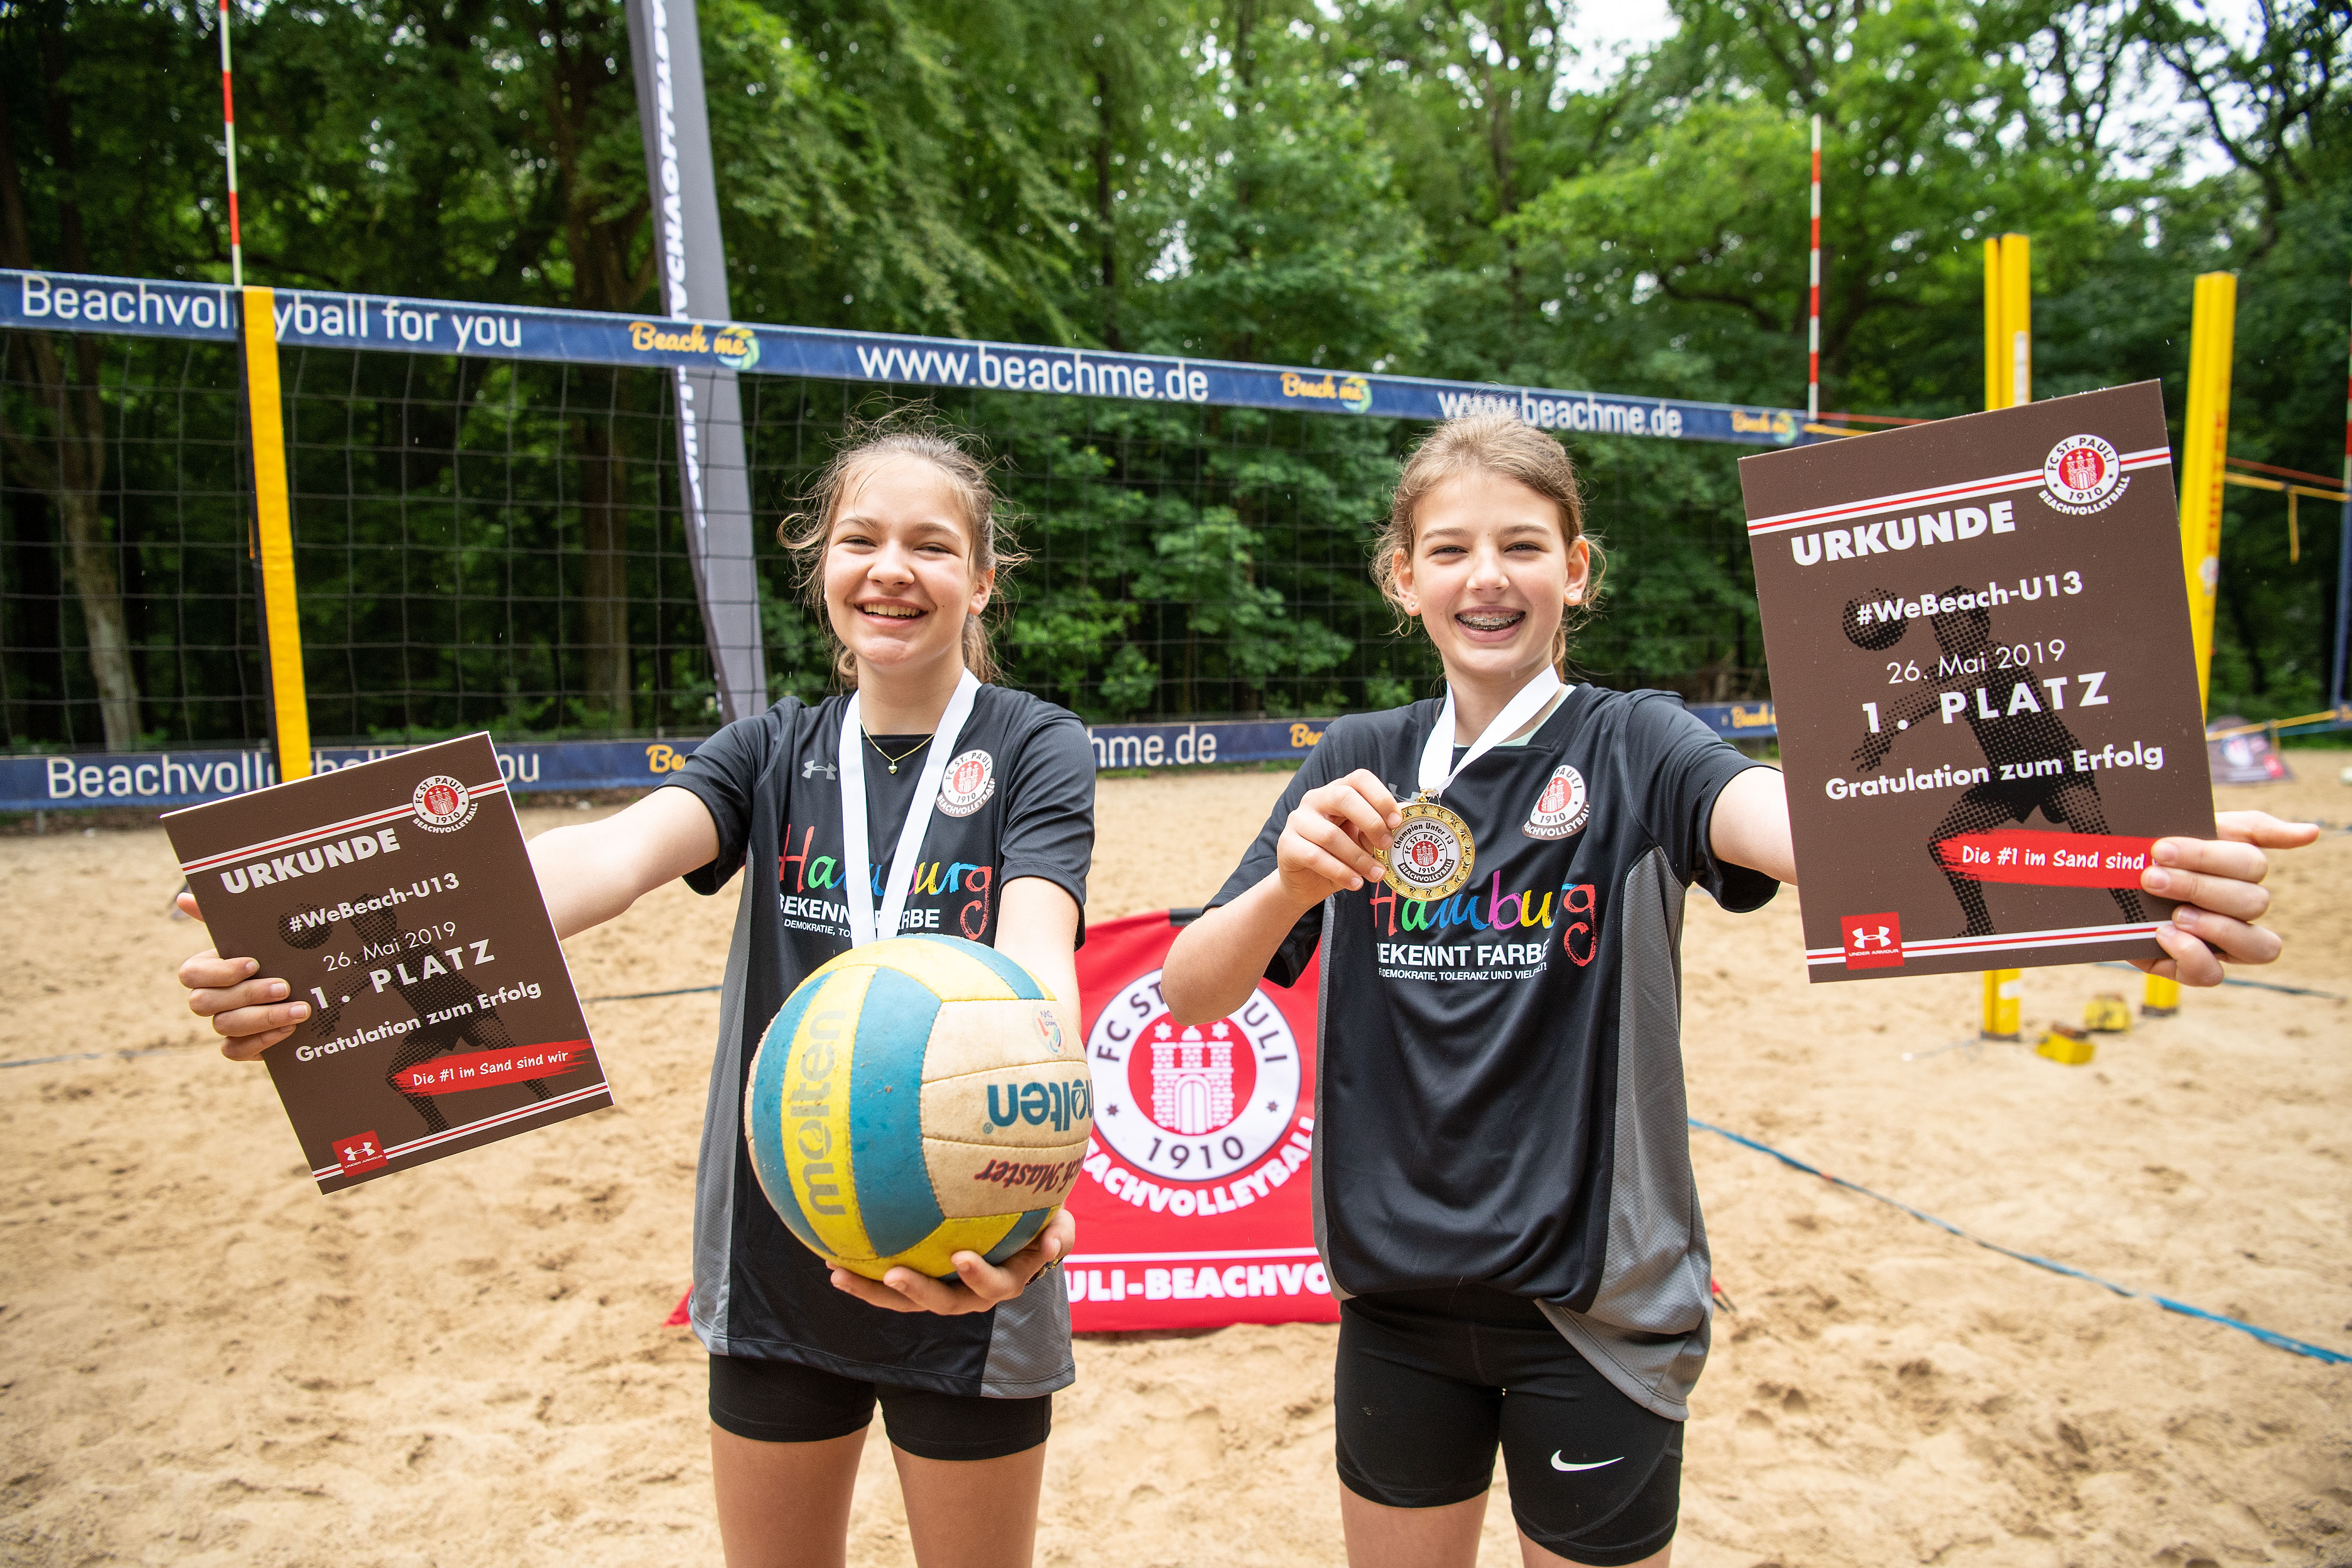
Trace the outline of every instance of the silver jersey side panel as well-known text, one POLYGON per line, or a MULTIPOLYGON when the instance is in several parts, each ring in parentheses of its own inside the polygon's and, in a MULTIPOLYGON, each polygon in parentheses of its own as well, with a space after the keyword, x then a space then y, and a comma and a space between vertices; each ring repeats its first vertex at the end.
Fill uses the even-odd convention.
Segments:
POLYGON ((982 1394, 986 1397, 1025 1398, 1049 1394, 1075 1383, 1076 1374, 1065 1274, 1058 1269, 1037 1278, 1020 1296, 994 1308, 988 1352, 982 1373, 982 1394))
POLYGON ((729 1323, 732 1232, 739 1152, 742 1137, 743 1021, 755 897, 773 897, 756 876, 745 875, 722 984, 719 1028, 697 1173, 690 1320, 695 1332, 712 1354, 732 1354, 729 1323))
POLYGON ((1331 1038, 1329 993, 1331 966, 1328 954, 1336 916, 1336 897, 1325 900, 1323 931, 1318 949, 1317 1023, 1313 1146, 1310 1161, 1310 1209, 1315 1247, 1335 1301, 1346 1301, 1352 1294, 1343 1287, 1333 1266, 1328 1237, 1323 1150, 1325 1136, 1324 1087, 1328 1077, 1328 1054, 1331 1038))
POLYGON ((1542 1308, 1567 1339, 1624 1394, 1657 1415, 1687 1420, 1687 1398, 1707 1358, 1711 1314, 1710 1260, 1691 1163, 1680 1035, 1680 945, 1686 890, 1675 877, 1664 850, 1654 849, 1630 870, 1623 889, 1619 1037, 1607 1249, 1601 1283, 1588 1311, 1577 1313, 1546 1301, 1542 1308))

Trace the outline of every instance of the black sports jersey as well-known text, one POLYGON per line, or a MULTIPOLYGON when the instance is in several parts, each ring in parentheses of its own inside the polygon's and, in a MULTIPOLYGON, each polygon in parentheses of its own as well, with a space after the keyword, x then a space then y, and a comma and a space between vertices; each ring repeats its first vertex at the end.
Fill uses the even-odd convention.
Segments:
MULTIPOLYGON (((953 1318, 877 1309, 831 1287, 827 1267, 787 1231, 760 1189, 741 1129, 741 1109, 751 1059, 766 1026, 803 978, 850 947, 837 767, 845 696, 811 708, 792 698, 725 729, 698 748, 672 783, 702 799, 719 829, 719 854, 685 879, 699 893, 714 894, 741 868, 747 872, 722 989, 720 1026, 698 1174, 692 1326, 713 1353, 798 1362, 856 1379, 953 1394, 1032 1398, 1073 1382, 1066 1295, 1058 1270, 992 1311, 953 1318)), ((936 931, 993 945, 1000 889, 1014 878, 1042 877, 1066 888, 1083 910, 1093 839, 1094 758, 1083 727, 1068 711, 1019 691, 981 686, 929 820, 900 931, 936 931)), ((921 752, 892 773, 869 749, 865 763, 875 907, 918 784, 921 752)), ((879 738, 892 757, 903 754, 913 738, 879 738)))
MULTIPOLYGON (((1705 1355, 1710 1297, 1706 1246, 1689 1163, 1679 1039, 1680 939, 1685 888, 1699 881, 1728 910, 1760 908, 1778 889, 1769 878, 1713 859, 1707 832, 1716 795, 1735 774, 1753 765, 1663 692, 1619 693, 1578 686, 1523 742, 1496 746, 1454 779, 1441 799, 1469 826, 1476 845, 1472 879, 1449 899, 1418 903, 1379 885, 1337 895, 1301 920, 1266 970, 1278 984, 1292 984, 1321 942, 1321 1024, 1313 1172, 1318 1241, 1336 1293, 1352 1295, 1476 1283, 1538 1300, 1581 1353, 1649 1409, 1680 1419, 1705 1355)), ((1331 723, 1215 901, 1230 902, 1273 870, 1282 825, 1307 791, 1365 767, 1407 801, 1442 704, 1428 701, 1331 723)))

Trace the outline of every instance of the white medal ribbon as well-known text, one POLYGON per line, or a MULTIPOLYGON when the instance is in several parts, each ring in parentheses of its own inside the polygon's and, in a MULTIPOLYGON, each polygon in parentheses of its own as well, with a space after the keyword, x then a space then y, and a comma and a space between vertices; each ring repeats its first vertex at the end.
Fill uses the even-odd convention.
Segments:
POLYGON ((933 735, 896 847, 878 915, 874 906, 860 700, 854 691, 845 708, 840 736, 839 785, 844 835, 844 870, 853 949, 898 933, 929 819, 933 814, 947 763, 974 703, 981 684, 968 669, 962 675, 933 735))
POLYGON ((1488 751, 1515 734, 1565 686, 1556 670, 1549 664, 1520 689, 1478 737, 1457 765, 1451 763, 1456 731, 1456 702, 1450 682, 1445 701, 1420 760, 1418 785, 1425 797, 1434 801, 1459 774, 1488 751))

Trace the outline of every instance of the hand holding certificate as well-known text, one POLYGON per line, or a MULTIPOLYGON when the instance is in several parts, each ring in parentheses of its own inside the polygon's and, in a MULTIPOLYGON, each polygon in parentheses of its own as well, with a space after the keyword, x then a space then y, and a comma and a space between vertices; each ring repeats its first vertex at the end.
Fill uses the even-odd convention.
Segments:
POLYGON ((265 1058, 320 1188, 327 1192, 609 1105, 612 1101, 488 737, 478 734, 164 816, 163 821, 219 952, 254 959, 259 974, 282 976, 308 1014, 265 1058))
POLYGON ((2158 388, 2149 383, 1745 459, 1741 465, 1803 898, 1809 970, 1816 981, 2129 959, 2157 960, 2176 899, 2194 902, 2211 878, 2166 869, 2150 857, 2160 838, 2211 840, 2216 832, 2181 567, 2168 439, 2158 388))

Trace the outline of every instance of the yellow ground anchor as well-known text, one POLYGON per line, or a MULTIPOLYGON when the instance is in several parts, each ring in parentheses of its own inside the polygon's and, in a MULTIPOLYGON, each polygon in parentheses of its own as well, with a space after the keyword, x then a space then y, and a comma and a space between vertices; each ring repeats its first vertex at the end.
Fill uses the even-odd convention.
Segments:
POLYGON ((2101 993, 2086 1004, 2084 1023, 2084 1029, 2093 1033, 2127 1033, 2132 1026, 2132 1013, 2126 999, 2120 993, 2101 993))
POLYGON ((2088 1031, 2057 1024, 2052 1027, 2035 1048, 2038 1055, 2063 1065, 2074 1066, 2088 1065, 2095 1056, 2096 1047, 2088 1031))

